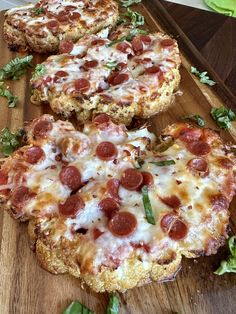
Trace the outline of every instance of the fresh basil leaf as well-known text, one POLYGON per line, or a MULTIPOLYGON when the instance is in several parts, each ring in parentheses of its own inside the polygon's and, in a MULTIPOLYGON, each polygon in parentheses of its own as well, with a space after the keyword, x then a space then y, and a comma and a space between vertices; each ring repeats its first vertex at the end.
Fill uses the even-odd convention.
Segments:
POLYGON ((33 57, 32 55, 28 55, 28 56, 21 58, 17 57, 4 66, 3 67, 0 71, 0 81, 8 79, 18 80, 20 77, 26 73, 26 69, 31 66, 30 62, 32 61, 33 57))
POLYGON ((211 115, 212 117, 216 122, 219 127, 223 129, 227 129, 231 127, 231 121, 235 121, 236 120, 236 116, 234 112, 230 109, 228 109, 224 107, 219 107, 221 108, 212 108, 211 111, 211 115))
POLYGON ((110 296, 109 302, 106 312, 106 314, 119 314, 120 301, 119 300, 118 296, 117 296, 113 294, 113 295, 110 296))
POLYGON ((0 82, 0 96, 7 98, 8 102, 8 106, 9 108, 13 108, 15 107, 18 100, 18 97, 14 96, 5 86, 3 82, 0 82))
POLYGON ((208 77, 210 76, 208 76, 206 71, 202 72, 198 71, 195 67, 191 66, 191 73, 194 74, 199 77, 201 83, 205 84, 209 84, 207 85, 212 86, 216 84, 216 82, 215 82, 208 77))
POLYGON ((228 243, 229 249, 231 253, 231 255, 226 259, 228 260, 221 261, 220 267, 214 272, 215 274, 219 275, 223 275, 223 274, 228 272, 232 273, 236 273, 236 236, 232 236, 229 240, 228 243))
POLYGON ((121 4, 121 6, 126 7, 128 7, 134 4, 140 3, 142 1, 140 0, 120 0, 121 4))
POLYGON ((128 35, 124 36, 121 37, 121 38, 111 41, 110 42, 107 46, 108 46, 108 47, 120 42, 122 42, 126 40, 127 41, 131 41, 133 37, 139 34, 143 34, 144 35, 148 34, 148 32, 144 30, 135 28, 131 29, 128 35))
POLYGON ((189 120, 197 123, 199 125, 197 126, 204 127, 205 125, 205 120, 199 115, 187 115, 189 116, 185 116, 181 119, 185 120, 189 120))
POLYGON ((175 161, 173 160, 162 160, 164 161, 151 162, 149 163, 155 164, 153 165, 160 166, 161 167, 175 164, 175 161))
POLYGON ((118 63, 117 61, 109 61, 111 62, 107 62, 105 66, 106 67, 109 69, 113 69, 117 67, 118 63))
POLYGON ((32 78, 35 79, 43 75, 47 72, 46 66, 43 64, 37 64, 34 71, 32 78))
POLYGON ((155 221, 153 214, 153 212, 151 204, 148 193, 148 188, 145 184, 142 188, 142 192, 143 202, 144 207, 147 221, 151 224, 154 225, 156 224, 155 221))
POLYGON ((4 155, 5 156, 9 156, 13 151, 19 147, 21 138, 23 135, 21 131, 20 130, 15 133, 11 133, 7 127, 3 129, 2 130, 0 136, 0 150, 4 155))
POLYGON ((34 7, 34 9, 33 7, 31 11, 34 13, 32 14, 39 15, 43 13, 45 13, 45 9, 41 7, 34 7))
POLYGON ((134 27, 144 25, 145 19, 144 21, 144 16, 139 13, 128 8, 126 12, 122 14, 118 22, 119 24, 122 23, 126 23, 130 22, 134 27))
POLYGON ((93 314, 94 312, 89 309, 82 304, 78 301, 74 301, 64 310, 63 314, 93 314))

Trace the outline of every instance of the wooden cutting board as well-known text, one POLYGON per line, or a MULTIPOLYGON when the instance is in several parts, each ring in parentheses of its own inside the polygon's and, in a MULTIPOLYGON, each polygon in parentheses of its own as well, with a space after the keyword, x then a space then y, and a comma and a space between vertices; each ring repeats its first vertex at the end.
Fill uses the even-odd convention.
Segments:
MULTIPOLYGON (((86 287, 80 288, 80 281, 67 275, 53 275, 40 268, 33 253, 28 247, 27 224, 15 222, 6 212, 0 211, 0 314, 60 314, 70 302, 77 299, 90 308, 97 314, 104 314, 109 297, 107 293, 97 295, 86 287)), ((175 281, 160 284, 154 283, 137 288, 120 295, 121 303, 121 314, 166 314, 177 313, 215 314, 236 313, 236 275, 232 274, 217 276, 212 273, 219 265, 221 259, 227 256, 227 250, 225 246, 214 256, 191 260, 183 259, 182 268, 175 281)), ((137 7, 140 12, 145 15, 147 25, 151 31, 161 30, 169 32, 176 37, 179 42, 182 54, 181 81, 180 90, 183 96, 177 96, 171 108, 166 112, 151 119, 152 129, 158 134, 162 128, 173 122, 179 120, 181 116, 188 114, 199 114, 204 117, 207 122, 207 126, 217 129, 209 114, 211 107, 227 104, 236 110, 236 103, 233 97, 214 72, 198 53, 158 1, 146 0, 143 5, 137 7), (203 70, 207 69, 218 83, 216 87, 212 88, 202 84, 189 73, 191 63, 203 70)), ((16 108, 8 109, 4 98, 0 97, 0 129, 7 126, 13 131, 22 125, 24 121, 37 117, 50 110, 47 106, 39 107, 32 105, 29 100, 30 96, 29 80, 31 75, 30 70, 26 76, 15 82, 9 82, 10 90, 20 98, 16 108)), ((1 28, 0 39, 0 67, 14 58, 17 54, 10 52, 2 38, 3 13, 0 13, 1 28)), ((231 206, 231 225, 232 233, 236 233, 236 215, 234 208, 236 204, 235 199, 231 206)), ((222 136, 228 141, 233 141, 233 137, 226 131, 221 131, 222 136)), ((45 57, 34 54, 34 64, 41 62, 45 57)), ((232 127, 231 134, 236 136, 236 129, 232 127)))

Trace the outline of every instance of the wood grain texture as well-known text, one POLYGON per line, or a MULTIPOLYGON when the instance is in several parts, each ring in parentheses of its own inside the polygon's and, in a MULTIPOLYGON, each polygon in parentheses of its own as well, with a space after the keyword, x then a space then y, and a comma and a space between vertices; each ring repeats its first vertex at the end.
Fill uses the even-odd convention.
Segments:
MULTIPOLYGON (((20 224, 11 219, 7 213, 0 210, 0 314, 60 314, 71 301, 77 299, 92 309, 98 314, 104 313, 108 299, 108 294, 95 294, 86 287, 81 288, 78 280, 67 275, 55 276, 41 269, 37 262, 33 252, 29 249, 27 231, 27 224, 20 224)), ((227 257, 227 249, 223 247, 216 256, 200 258, 196 260, 190 260, 184 259, 181 270, 178 275, 176 281, 160 284, 154 283, 137 288, 120 295, 122 305, 120 314, 169 314, 177 312, 183 314, 214 314, 228 314, 235 313, 236 303, 235 297, 236 291, 236 276, 230 274, 220 277, 212 273, 218 266, 221 259, 227 257)), ((189 56, 182 54, 183 65, 181 69, 182 80, 180 86, 183 96, 177 96, 171 108, 166 112, 150 120, 153 130, 158 134, 160 130, 169 124, 176 121, 183 115, 190 113, 201 114, 206 120, 209 127, 217 128, 211 119, 209 113, 211 106, 219 106, 224 103, 215 89, 211 89, 201 83, 189 73, 190 62, 188 58, 195 56, 193 51, 189 56)), ((14 94, 20 97, 17 107, 9 110, 4 99, 0 97, 0 129, 7 125, 12 131, 23 125, 23 121, 37 117, 44 112, 50 111, 48 107, 36 107, 29 103, 30 91, 29 85, 30 71, 26 77, 9 85, 14 94)), ((151 30, 163 29, 163 23, 159 23, 142 5, 139 10, 145 15, 148 26, 151 30)), ((0 66, 12 59, 16 55, 10 52, 2 39, 2 33, 0 33, 0 49, 1 53, 0 66)), ((181 50, 190 52, 188 39, 173 25, 171 25, 181 43, 181 50)), ((218 87, 223 91, 220 96, 226 101, 231 101, 231 106, 235 105, 223 85, 218 87)), ((232 211, 236 205, 234 200, 231 207, 232 216, 231 225, 233 232, 235 232, 236 213, 232 211)), ((233 141, 229 133, 221 131, 222 136, 229 141, 233 141)), ((34 64, 44 60, 42 56, 35 55, 34 64)), ((154 17, 156 11, 150 8, 150 3, 146 2, 154 17)), ((158 4, 159 15, 163 13, 163 8, 158 4)), ((3 16, 1 12, 0 18, 3 22, 3 16)), ((201 58, 197 62, 201 66, 201 58)))
POLYGON ((161 2, 168 11, 171 16, 200 52, 204 58, 208 61, 224 82, 234 95, 236 95, 236 19, 228 17, 224 15, 218 14, 211 12, 200 10, 168 2, 162 0, 161 2))

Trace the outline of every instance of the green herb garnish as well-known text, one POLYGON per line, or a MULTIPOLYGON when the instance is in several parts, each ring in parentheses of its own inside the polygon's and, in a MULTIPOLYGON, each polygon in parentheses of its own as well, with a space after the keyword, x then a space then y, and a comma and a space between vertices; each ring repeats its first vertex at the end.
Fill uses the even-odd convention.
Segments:
POLYGON ((16 57, 16 58, 12 60, 2 68, 0 70, 0 81, 6 80, 7 79, 11 79, 16 80, 26 73, 26 69, 31 66, 30 62, 32 61, 33 57, 32 55, 29 55, 23 58, 16 57))
POLYGON ((107 62, 105 66, 106 67, 109 69, 116 69, 118 64, 118 62, 116 61, 109 61, 111 62, 107 62))
POLYGON ((143 202, 144 207, 147 221, 151 224, 154 225, 156 224, 155 221, 153 214, 152 208, 149 197, 148 192, 148 188, 145 184, 142 188, 142 192, 143 202))
POLYGON ((119 23, 128 23, 130 22, 134 27, 144 25, 144 16, 139 13, 128 8, 126 13, 121 14, 121 16, 118 22, 119 23))
POLYGON ((93 314, 94 312, 89 309, 79 302, 79 301, 75 301, 73 302, 64 310, 63 314, 93 314))
POLYGON ((8 102, 8 106, 9 108, 13 108, 15 107, 18 100, 18 97, 14 96, 6 87, 4 84, 4 82, 0 82, 0 96, 7 98, 8 102))
POLYGON ((214 272, 214 274, 221 275, 228 272, 235 273, 236 273, 236 236, 233 236, 229 239, 228 244, 231 255, 226 259, 228 260, 221 261, 220 267, 214 272))
POLYGON ((175 161, 173 160, 162 160, 164 161, 151 162, 149 163, 155 164, 153 165, 160 166, 161 167, 175 164, 175 161))
POLYGON ((181 119, 185 120, 189 120, 197 123, 199 125, 197 126, 204 127, 205 125, 205 120, 199 115, 187 115, 189 116, 185 116, 181 119))
POLYGON ((106 312, 106 314, 118 314, 119 312, 120 302, 118 296, 117 296, 113 294, 113 295, 110 296, 109 302, 106 312))
POLYGON ((46 66, 43 64, 37 64, 34 71, 32 78, 35 79, 39 77, 40 76, 44 75, 47 71, 46 66))
POLYGON ((131 41, 133 37, 139 34, 144 34, 144 35, 148 34, 148 32, 144 30, 135 28, 131 30, 130 30, 129 34, 125 36, 122 36, 121 38, 111 41, 110 42, 107 46, 111 46, 117 43, 122 42, 126 40, 127 41, 131 41))
POLYGON ((9 156, 12 152, 18 148, 21 142, 21 139, 23 136, 25 134, 23 129, 20 129, 14 133, 11 133, 7 127, 3 129, 2 130, 0 136, 0 150, 4 155, 5 156, 9 156))
POLYGON ((128 7, 134 4, 140 3, 142 1, 140 0, 120 0, 121 4, 121 6, 126 7, 128 7))
POLYGON ((44 8, 40 7, 34 7, 34 9, 33 7, 31 11, 36 15, 39 15, 43 13, 45 13, 45 12, 44 8))
POLYGON ((200 82, 204 84, 207 84, 211 86, 215 85, 216 83, 215 81, 211 80, 207 74, 207 72, 199 72, 196 68, 191 66, 191 73, 192 73, 199 77, 200 78, 200 82))
POLYGON ((212 108, 211 111, 211 115, 212 117, 216 122, 219 127, 223 129, 229 129, 231 126, 231 121, 235 121, 236 119, 236 114, 230 109, 226 108, 222 106, 223 107, 217 108, 212 108))

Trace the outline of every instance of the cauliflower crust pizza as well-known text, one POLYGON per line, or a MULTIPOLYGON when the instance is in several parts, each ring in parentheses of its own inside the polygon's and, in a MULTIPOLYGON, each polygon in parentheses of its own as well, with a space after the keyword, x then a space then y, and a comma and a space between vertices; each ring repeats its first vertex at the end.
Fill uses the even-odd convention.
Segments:
POLYGON ((215 254, 227 237, 227 228, 229 221, 229 205, 235 192, 235 159, 217 133, 209 129, 202 129, 183 123, 176 123, 164 130, 161 136, 162 143, 158 145, 155 136, 144 127, 133 131, 127 131, 124 125, 115 125, 106 114, 99 114, 93 121, 85 125, 82 132, 77 131, 70 122, 56 121, 49 115, 44 115, 27 126, 28 145, 22 147, 4 162, 0 171, 0 192, 2 207, 9 211, 14 218, 22 221, 29 220, 29 234, 41 266, 54 274, 69 273, 79 278, 97 292, 118 290, 123 291, 150 281, 162 281, 172 278, 179 269, 182 256, 193 258, 203 255, 215 254))
POLYGON ((40 53, 57 52, 60 41, 65 39, 75 41, 87 34, 95 33, 106 27, 111 27, 116 23, 118 16, 118 6, 116 2, 112 0, 42 0, 34 4, 28 4, 28 5, 8 10, 5 15, 4 30, 4 37, 10 48, 14 50, 32 50, 40 53))
POLYGON ((84 122, 90 119, 98 113, 106 113, 119 123, 129 124, 134 117, 147 118, 166 109, 172 103, 173 93, 178 86, 180 79, 179 69, 180 59, 177 42, 168 36, 161 33, 155 33, 146 35, 140 34, 133 36, 135 29, 124 27, 120 27, 107 38, 102 38, 97 35, 90 35, 73 44, 71 41, 62 41, 60 47, 61 55, 51 56, 43 63, 37 67, 31 83, 33 89, 32 102, 38 104, 45 102, 50 104, 53 111, 67 117, 75 113, 78 120, 84 122))

